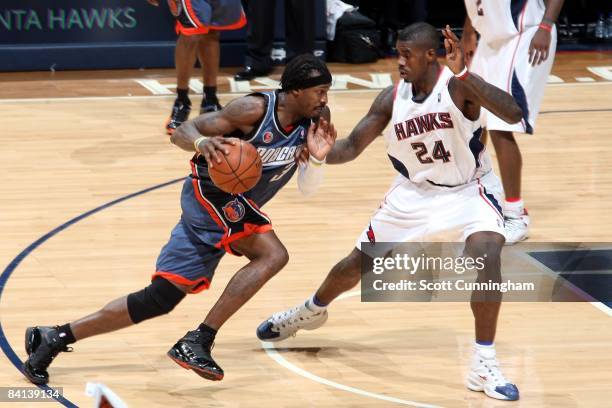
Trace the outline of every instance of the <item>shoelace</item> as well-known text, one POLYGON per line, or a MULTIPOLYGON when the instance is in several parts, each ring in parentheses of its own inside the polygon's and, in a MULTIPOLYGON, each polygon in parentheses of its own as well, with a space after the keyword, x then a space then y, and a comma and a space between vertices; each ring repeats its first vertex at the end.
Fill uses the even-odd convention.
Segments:
POLYGON ((294 319, 291 319, 293 315, 298 312, 299 306, 293 308, 286 311, 275 313, 270 319, 274 325, 280 325, 285 328, 285 325, 290 326, 294 323, 294 319))
POLYGON ((320 313, 314 313, 310 316, 305 316, 295 317, 295 315, 299 313, 301 306, 297 306, 293 308, 286 311, 275 313, 270 319, 274 325, 279 325, 283 328, 292 326, 297 323, 301 321, 307 321, 312 317, 317 315, 320 313))
POLYGON ((506 217, 505 220, 505 228, 508 229, 514 230, 521 229, 525 228, 528 225, 520 218, 514 218, 506 217))
POLYGON ((497 359, 480 359, 480 361, 485 367, 488 371, 489 374, 495 383, 496 384, 502 386, 507 384, 508 382, 507 380, 501 372, 497 359))

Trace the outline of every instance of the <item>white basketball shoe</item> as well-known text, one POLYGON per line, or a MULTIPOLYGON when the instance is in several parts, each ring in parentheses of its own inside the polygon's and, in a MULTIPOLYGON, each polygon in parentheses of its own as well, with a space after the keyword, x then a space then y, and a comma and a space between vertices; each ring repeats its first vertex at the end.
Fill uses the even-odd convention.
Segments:
POLYGON ((506 379, 501 372, 494 348, 488 349, 480 349, 475 351, 473 356, 470 371, 467 377, 467 386, 470 390, 483 392, 488 396, 492 398, 501 400, 514 401, 519 399, 519 392, 517 387, 506 379))
POLYGON ((257 336, 260 340, 265 341, 278 342, 296 334, 299 329, 313 330, 322 326, 328 320, 328 314, 326 309, 315 311, 308 308, 308 300, 306 303, 285 311, 279 312, 274 314, 259 325, 257 329, 257 336))
POLYGON ((506 245, 512 245, 528 238, 530 218, 526 209, 523 209, 522 212, 516 214, 505 212, 504 227, 505 231, 506 245))

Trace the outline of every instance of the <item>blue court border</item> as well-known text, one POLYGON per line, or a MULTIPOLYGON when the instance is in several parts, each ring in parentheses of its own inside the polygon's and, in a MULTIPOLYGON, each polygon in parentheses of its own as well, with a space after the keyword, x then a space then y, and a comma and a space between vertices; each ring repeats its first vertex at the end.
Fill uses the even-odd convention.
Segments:
MULTIPOLYGON (((166 187, 184 180, 186 178, 182 177, 141 190, 119 198, 102 205, 75 217, 55 228, 39 238, 24 249, 12 260, 0 275, 0 302, 2 294, 7 282, 11 275, 22 261, 36 249, 51 238, 69 227, 86 218, 108 208, 127 200, 152 191, 166 187)), ((23 363, 8 342, 2 327, 2 323, 0 318, 0 348, 5 355, 18 371, 22 372, 23 363)), ((66 407, 72 408, 77 406, 63 396, 54 399, 66 407)), ((38 387, 44 390, 55 390, 47 385, 38 385, 38 387)))

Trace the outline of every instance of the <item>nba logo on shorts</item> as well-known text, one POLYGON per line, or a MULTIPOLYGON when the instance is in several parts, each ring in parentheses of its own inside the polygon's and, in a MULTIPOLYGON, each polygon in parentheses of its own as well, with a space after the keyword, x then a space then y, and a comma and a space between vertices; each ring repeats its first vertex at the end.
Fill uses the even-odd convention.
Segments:
POLYGON ((234 199, 222 207, 225 216, 229 221, 234 223, 240 221, 244 217, 245 213, 245 208, 243 204, 236 199, 234 199))
POLYGON ((268 144, 268 143, 272 142, 273 138, 273 136, 272 132, 268 131, 269 132, 265 132, 263 136, 263 142, 268 144))

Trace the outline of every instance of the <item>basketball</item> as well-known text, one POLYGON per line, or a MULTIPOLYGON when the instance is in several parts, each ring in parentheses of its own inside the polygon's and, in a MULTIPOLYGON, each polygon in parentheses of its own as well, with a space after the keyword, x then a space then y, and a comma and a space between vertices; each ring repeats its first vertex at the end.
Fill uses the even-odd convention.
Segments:
POLYGON ((209 169, 209 174, 212 180, 218 188, 225 192, 232 194, 239 194, 247 191, 251 189, 257 184, 261 177, 262 171, 262 161, 255 147, 251 144, 242 140, 234 145, 227 144, 223 146, 228 149, 229 154, 218 153, 221 158, 221 163, 214 163, 213 167, 209 169))

